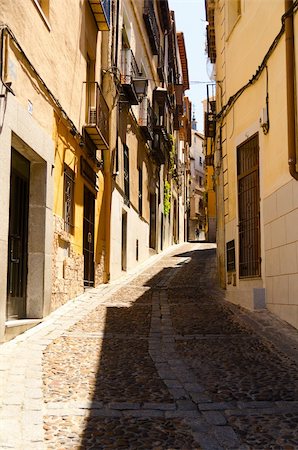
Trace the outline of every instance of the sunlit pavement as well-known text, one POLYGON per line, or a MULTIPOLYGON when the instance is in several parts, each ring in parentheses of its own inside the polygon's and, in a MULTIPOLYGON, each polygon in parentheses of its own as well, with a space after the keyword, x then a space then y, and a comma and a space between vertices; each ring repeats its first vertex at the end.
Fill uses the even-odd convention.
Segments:
POLYGON ((192 243, 176 247, 163 256, 154 257, 140 272, 128 275, 118 282, 91 290, 59 309, 41 324, 10 342, 0 346, 0 379, 1 399, 0 422, 0 448, 26 449, 168 449, 298 449, 298 341, 297 332, 265 311, 250 313, 226 302, 222 291, 217 286, 215 248, 214 244, 192 243))

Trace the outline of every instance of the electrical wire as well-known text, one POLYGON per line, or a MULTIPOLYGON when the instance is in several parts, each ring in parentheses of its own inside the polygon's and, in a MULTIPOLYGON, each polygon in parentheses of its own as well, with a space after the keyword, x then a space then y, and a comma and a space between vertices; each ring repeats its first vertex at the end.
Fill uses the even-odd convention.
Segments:
POLYGON ((32 71, 56 107, 57 107, 64 117, 69 123, 73 132, 77 135, 81 136, 74 123, 63 108, 58 99, 54 95, 48 87, 31 62, 12 31, 8 25, 4 24, 0 26, 1 32, 1 54, 0 58, 1 65, 0 69, 1 73, 1 80, 3 84, 9 91, 13 93, 13 91, 3 82, 2 77, 3 55, 3 46, 4 34, 5 32, 10 36, 14 43, 16 47, 21 54, 32 71))
POLYGON ((229 112, 235 103, 245 90, 252 85, 258 80, 265 69, 268 61, 273 52, 277 46, 285 30, 285 19, 290 16, 296 12, 298 8, 298 0, 295 0, 291 8, 283 15, 281 19, 282 25, 280 30, 273 41, 257 70, 250 80, 243 86, 233 95, 229 99, 227 103, 222 107, 221 111, 217 114, 216 119, 219 120, 223 119, 229 112))

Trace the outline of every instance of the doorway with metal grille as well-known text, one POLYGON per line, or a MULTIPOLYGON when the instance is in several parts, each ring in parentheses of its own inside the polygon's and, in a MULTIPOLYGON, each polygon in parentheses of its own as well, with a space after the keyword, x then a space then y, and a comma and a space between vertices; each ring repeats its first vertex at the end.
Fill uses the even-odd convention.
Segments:
POLYGON ((7 320, 21 319, 26 317, 26 302, 27 280, 28 252, 28 222, 29 200, 29 190, 30 162, 14 149, 12 149, 11 169, 10 190, 9 234, 8 243, 8 278, 7 301, 7 320))
POLYGON ((83 229, 83 244, 84 266, 84 287, 94 287, 94 229, 95 207, 95 198, 92 192, 85 186, 84 189, 84 206, 83 229))
POLYGON ((260 199, 259 176, 259 145, 258 134, 256 134, 237 147, 237 168, 238 190, 239 237, 239 278, 259 277, 261 274, 260 235, 260 199))

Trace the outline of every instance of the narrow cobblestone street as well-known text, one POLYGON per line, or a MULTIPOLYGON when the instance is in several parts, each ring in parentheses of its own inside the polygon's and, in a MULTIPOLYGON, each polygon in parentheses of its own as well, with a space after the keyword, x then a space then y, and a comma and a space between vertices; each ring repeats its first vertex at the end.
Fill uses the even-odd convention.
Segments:
POLYGON ((48 450, 93 449, 168 449, 277 449, 298 450, 298 341, 297 332, 265 311, 251 313, 225 302, 223 293, 217 285, 215 245, 202 243, 191 243, 170 249, 164 256, 153 258, 154 263, 120 281, 91 290, 60 308, 41 324, 0 347, 1 408, 0 413, 0 449, 48 450))

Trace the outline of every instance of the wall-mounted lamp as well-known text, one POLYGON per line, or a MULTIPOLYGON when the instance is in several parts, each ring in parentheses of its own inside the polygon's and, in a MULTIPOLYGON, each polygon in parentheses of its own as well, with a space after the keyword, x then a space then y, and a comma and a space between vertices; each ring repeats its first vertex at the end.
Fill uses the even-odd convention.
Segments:
POLYGON ((136 78, 133 80, 133 84, 137 95, 142 98, 146 96, 147 95, 148 85, 148 79, 144 78, 136 78))

